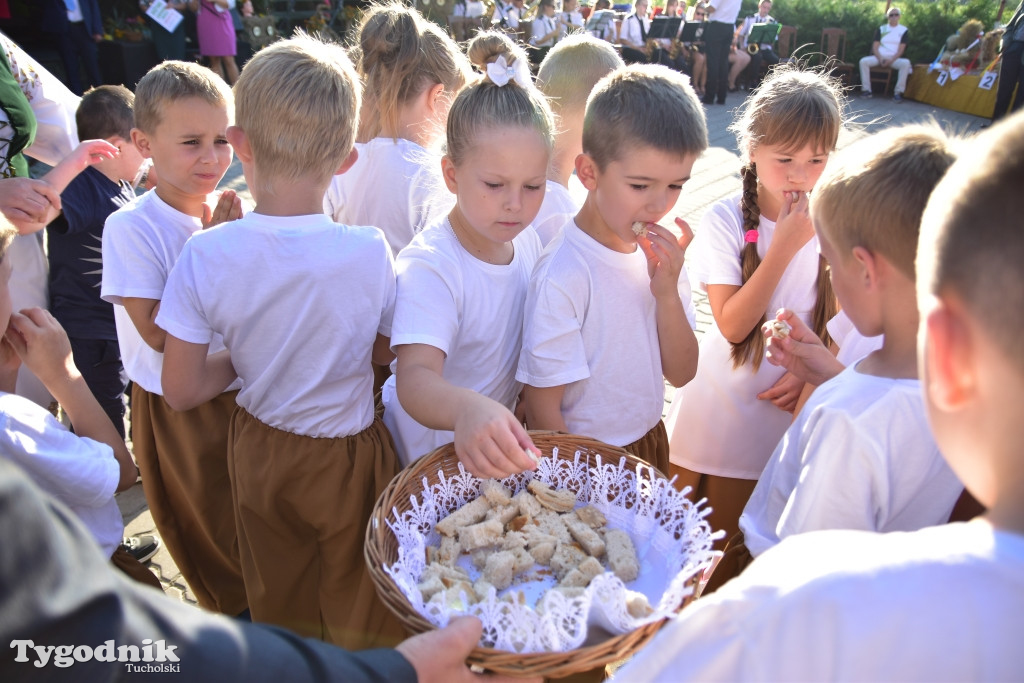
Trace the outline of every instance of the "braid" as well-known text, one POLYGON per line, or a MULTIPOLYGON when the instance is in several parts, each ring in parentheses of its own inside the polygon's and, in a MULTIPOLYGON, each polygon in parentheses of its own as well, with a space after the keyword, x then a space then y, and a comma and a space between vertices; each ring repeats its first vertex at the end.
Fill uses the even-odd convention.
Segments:
MULTIPOLYGON (((760 216, 757 193, 757 179, 756 166, 750 163, 741 170, 743 189, 741 204, 744 234, 750 230, 758 231, 760 216)), ((764 338, 761 332, 761 325, 768 319, 764 314, 759 322, 743 341, 732 344, 731 355, 735 369, 748 361, 752 363, 755 371, 759 368, 764 353, 764 338)), ((741 253, 742 285, 747 282, 761 262, 756 242, 745 242, 741 253)))
POLYGON ((827 329, 827 324, 837 313, 839 309, 837 297, 835 295, 827 268, 827 264, 824 258, 819 255, 817 282, 817 296, 815 306, 812 313, 812 323, 814 331, 826 346, 831 346, 832 340, 827 329))

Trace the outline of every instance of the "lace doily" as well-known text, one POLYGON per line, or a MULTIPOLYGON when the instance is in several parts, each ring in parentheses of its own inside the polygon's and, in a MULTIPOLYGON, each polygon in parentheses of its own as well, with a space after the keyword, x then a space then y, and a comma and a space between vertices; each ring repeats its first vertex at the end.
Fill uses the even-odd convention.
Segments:
MULTIPOLYGON (((711 542, 722 534, 712 532, 705 519, 711 508, 694 505, 665 479, 651 479, 649 469, 641 465, 629 470, 623 457, 617 465, 603 462, 598 454, 596 466, 589 467, 578 451, 572 460, 559 458, 555 447, 552 457, 542 458, 537 470, 512 476, 501 483, 515 495, 535 477, 557 489, 567 488, 576 492, 578 506, 591 504, 607 516, 608 527, 624 530, 631 536, 641 564, 640 577, 626 585, 609 570, 594 578, 581 596, 570 598, 558 591, 546 591, 555 585, 555 578, 514 585, 462 610, 444 604, 426 603, 417 585, 426 565, 425 546, 439 544, 439 534, 433 528, 442 518, 479 496, 482 480, 466 472, 460 463, 458 475, 448 478, 439 470, 437 483, 431 485, 424 476, 422 495, 410 497, 410 509, 400 514, 396 507, 387 521, 398 542, 398 561, 384 568, 418 613, 437 626, 444 627, 452 617, 469 614, 479 617, 484 625, 480 646, 519 653, 554 652, 576 649, 586 641, 589 625, 599 626, 611 634, 621 634, 670 616, 693 590, 688 581, 712 561, 711 542), (627 609, 627 601, 637 592, 644 594, 654 611, 646 617, 634 618, 627 609), (500 600, 501 595, 517 591, 525 593, 526 605, 500 600)), ((472 578, 480 574, 467 562, 472 578)))

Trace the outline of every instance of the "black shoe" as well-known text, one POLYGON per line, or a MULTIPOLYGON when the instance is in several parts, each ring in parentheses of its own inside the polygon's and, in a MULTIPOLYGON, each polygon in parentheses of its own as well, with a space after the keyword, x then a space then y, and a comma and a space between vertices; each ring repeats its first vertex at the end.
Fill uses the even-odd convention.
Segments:
POLYGON ((706 98, 701 100, 702 104, 709 105, 713 105, 714 103, 714 99, 708 99, 706 98))
POLYGON ((123 545, 128 552, 140 563, 144 563, 151 559, 158 549, 160 544, 159 539, 152 535, 147 534, 128 537, 123 538, 123 545))
POLYGON ((719 99, 717 102, 718 105, 725 105, 726 103, 725 99, 719 99))

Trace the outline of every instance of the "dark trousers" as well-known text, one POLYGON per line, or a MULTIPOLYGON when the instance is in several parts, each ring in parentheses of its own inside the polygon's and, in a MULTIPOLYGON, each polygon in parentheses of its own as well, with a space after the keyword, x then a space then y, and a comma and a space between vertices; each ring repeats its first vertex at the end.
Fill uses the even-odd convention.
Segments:
POLYGON ((75 364, 81 373, 87 385, 118 431, 123 440, 125 436, 124 418, 125 414, 124 392, 127 386, 127 376, 124 370, 117 341, 74 338, 69 338, 75 364))
POLYGON ((84 22, 69 23, 66 32, 55 36, 58 50, 66 72, 67 85, 76 95, 82 95, 84 90, 80 75, 80 66, 84 65, 90 86, 97 86, 103 84, 98 61, 98 50, 96 42, 88 32, 84 22))
POLYGON ((730 66, 728 60, 733 34, 733 26, 726 22, 710 21, 703 35, 705 43, 706 66, 707 72, 706 79, 704 103, 710 104, 716 101, 720 104, 724 104, 728 90, 728 74, 730 66))
POLYGON ((1019 109, 1024 103, 1024 69, 1022 69, 1022 59, 1024 59, 1024 42, 1012 41, 1003 52, 1000 65, 996 99, 992 120, 994 122, 1019 109), (1013 97, 1015 87, 1017 88, 1016 97, 1013 97))
POLYGON ((648 63, 648 57, 646 53, 631 47, 622 46, 621 55, 625 63, 630 64, 641 64, 648 63))
POLYGON ((760 82, 761 78, 761 70, 762 64, 766 64, 770 67, 779 63, 780 59, 771 49, 762 49, 751 56, 751 62, 748 68, 750 76, 750 85, 754 86, 760 82))

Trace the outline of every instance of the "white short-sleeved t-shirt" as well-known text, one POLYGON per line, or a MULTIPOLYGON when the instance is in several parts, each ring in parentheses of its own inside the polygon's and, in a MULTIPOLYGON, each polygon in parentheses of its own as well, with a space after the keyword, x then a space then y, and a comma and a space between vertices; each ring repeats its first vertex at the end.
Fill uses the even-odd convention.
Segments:
MULTIPOLYGON (((768 401, 757 400, 757 394, 773 386, 786 373, 783 368, 762 362, 756 372, 749 362, 734 370, 730 344, 713 323, 701 339, 697 373, 693 380, 675 392, 666 421, 670 434, 671 462, 692 471, 730 478, 757 479, 779 440, 790 424, 792 415, 777 408, 768 401)), ((740 199, 738 195, 714 204, 705 214, 687 255, 687 264, 691 277, 704 292, 708 285, 721 284, 741 286, 742 282, 740 253, 745 244, 740 199)), ((795 254, 770 299, 765 313, 770 318, 783 306, 809 324, 815 302, 819 257, 816 237, 812 239, 795 254)), ((759 226, 758 253, 764 258, 775 229, 775 223, 762 217, 759 226)))
POLYGON ((915 530, 946 522, 964 487, 942 457, 929 429, 919 380, 893 379, 867 375, 850 367, 816 389, 778 445, 763 472, 739 520, 747 548, 756 557, 788 535, 828 529, 854 529, 883 532, 915 530))
MULTIPOLYGON (((103 271, 101 293, 102 299, 114 304, 115 320, 122 359, 128 377, 148 392, 162 395, 161 377, 163 354, 156 351, 144 341, 122 305, 122 298, 139 298, 161 300, 169 274, 189 237, 203 228, 201 220, 178 211, 162 200, 154 191, 150 191, 130 204, 111 214, 106 220, 102 240, 103 271)), ((224 349, 222 340, 217 335, 210 343, 210 354, 224 349)), ((216 197, 211 196, 211 207, 216 205, 216 197)), ((237 382, 230 388, 239 388, 237 382)))
POLYGON ((1024 668, 1024 648, 1020 647, 1021 616, 1024 612, 1024 536, 994 529, 982 519, 966 523, 948 524, 908 533, 879 534, 859 531, 821 531, 788 538, 751 564, 740 576, 686 608, 617 673, 617 678, 630 682, 727 681, 1018 681, 1024 668))
POLYGON ((532 224, 540 239, 543 246, 549 244, 559 232, 565 224, 571 221, 582 206, 582 202, 578 202, 567 188, 552 180, 547 180, 545 196, 540 209, 532 224))
MULTIPOLYGON (((513 240, 514 256, 509 265, 488 264, 473 257, 460 244, 446 219, 421 232, 399 255, 396 261, 398 291, 391 337, 392 348, 408 344, 424 344, 440 349, 446 356, 442 377, 453 385, 470 389, 513 409, 522 386, 514 376, 521 346, 523 313, 529 279, 540 252, 540 240, 529 226, 513 240)), ((384 386, 385 422, 394 438, 400 459, 407 464, 434 449, 453 440, 453 432, 432 430, 420 425, 400 405, 393 376, 384 386)))
POLYGON ((839 348, 836 358, 845 366, 849 366, 881 347, 884 340, 884 335, 866 337, 859 332, 844 310, 840 310, 826 325, 829 335, 839 348))
MULTIPOLYGON (((522 351, 516 379, 538 388, 566 385, 560 410, 570 432, 586 435, 616 446, 626 446, 644 435, 660 421, 664 402, 664 382, 655 308, 646 258, 640 247, 627 255, 602 246, 570 220, 544 252, 532 278, 527 302, 522 351)), ((693 324, 688 281, 684 270, 679 277, 685 284, 684 308, 693 324)))
POLYGON ((441 161, 438 155, 409 140, 380 137, 354 146, 359 154, 357 160, 349 170, 333 177, 324 198, 325 213, 341 224, 375 226, 383 231, 395 255, 411 241, 415 234, 445 216, 455 204, 455 197, 445 186, 441 173, 441 161))
POLYGON ((20 466, 39 487, 69 507, 87 527, 109 559, 122 541, 124 528, 122 517, 114 496, 120 479, 120 466, 108 445, 72 433, 46 410, 25 398, 0 391, 0 455, 20 466))
POLYGON ((395 292, 392 256, 380 229, 339 225, 323 214, 283 217, 249 213, 243 218, 197 234, 186 245, 168 282, 156 323, 178 339, 197 344, 208 343, 215 334, 222 335, 243 385, 236 403, 268 426, 311 437, 342 437, 358 433, 372 424, 373 414, 371 354, 376 334, 389 335, 395 292))

